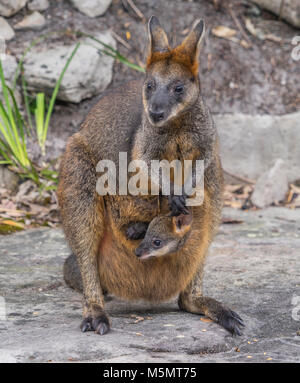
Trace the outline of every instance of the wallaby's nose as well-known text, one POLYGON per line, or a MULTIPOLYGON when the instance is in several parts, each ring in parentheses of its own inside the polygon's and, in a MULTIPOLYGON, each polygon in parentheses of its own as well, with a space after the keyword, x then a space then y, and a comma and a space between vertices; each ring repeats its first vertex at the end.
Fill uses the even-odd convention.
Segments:
POLYGON ((135 254, 137 257, 141 257, 142 253, 142 249, 139 247, 135 249, 135 254))
POLYGON ((164 112, 162 111, 150 111, 150 115, 151 119, 155 122, 158 122, 164 119, 164 112))

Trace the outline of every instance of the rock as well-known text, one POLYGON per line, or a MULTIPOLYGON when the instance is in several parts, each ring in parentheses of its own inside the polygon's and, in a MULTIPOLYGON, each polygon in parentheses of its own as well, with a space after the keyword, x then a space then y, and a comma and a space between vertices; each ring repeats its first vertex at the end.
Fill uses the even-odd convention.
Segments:
POLYGON ((33 12, 33 13, 27 16, 13 27, 17 30, 24 30, 31 29, 38 30, 42 29, 45 25, 46 21, 44 16, 40 13, 36 11, 33 12))
POLYGON ((240 114, 236 114, 214 115, 220 138, 221 157, 224 169, 232 174, 256 180, 265 172, 272 167, 277 158, 282 158, 286 164, 287 168, 287 173, 289 182, 299 179, 300 169, 300 129, 300 112, 280 116, 262 115, 255 116, 240 114))
MULTIPOLYGON (((60 100, 78 103, 82 100, 98 94, 106 88, 112 79, 112 72, 114 59, 104 54, 99 54, 99 45, 89 39, 83 41, 64 76, 58 95, 58 99, 60 100)), ((50 95, 63 68, 67 60, 76 44, 70 46, 58 45, 45 49, 37 48, 32 50, 26 59, 24 65, 24 71, 29 90, 35 92, 44 91, 50 95)), ((97 38, 115 48, 116 44, 109 31, 96 35, 97 38)))
POLYGON ((4 188, 10 191, 15 191, 17 188, 19 180, 19 177, 14 173, 7 168, 8 167, 2 166, 0 164, 0 188, 4 188))
POLYGON ((28 5, 28 9, 32 11, 44 11, 48 9, 49 7, 49 1, 47 0, 32 0, 28 5))
POLYGON ((12 83, 14 78, 15 73, 17 68, 17 61, 15 57, 11 55, 5 55, 5 59, 3 60, 2 64, 4 75, 5 80, 9 83, 12 83))
POLYGON ((0 15, 7 17, 9 17, 15 14, 21 9, 25 6, 28 0, 0 0, 0 15))
POLYGON ((251 197, 251 200, 254 205, 260 208, 264 208, 271 205, 272 203, 276 203, 284 200, 289 188, 288 182, 286 165, 282 159, 278 159, 270 170, 265 173, 258 179, 253 193, 251 197))
MULTIPOLYGON (((284 1, 281 13, 281 17, 296 27, 300 28, 300 4, 299 0, 284 0, 284 1)), ((257 4, 261 7, 266 9, 277 15, 280 15, 280 12, 282 0, 252 0, 253 2, 257 4)))
POLYGON ((76 8, 82 13, 90 17, 97 17, 102 15, 105 13, 112 1, 113 0, 71 0, 71 2, 75 8, 76 8))
MULTIPOLYGON (((2 64, 4 75, 4 77, 8 86, 12 88, 15 74, 17 67, 17 61, 15 57, 14 56, 5 54, 4 59, 2 59, 2 64)), ((18 105, 20 105, 22 100, 20 88, 17 86, 14 93, 18 105)), ((2 91, 2 86, 0 82, 0 99, 3 100, 2 91)))
POLYGON ((106 309, 111 319, 111 332, 102 337, 91 332, 81 333, 79 327, 82 315, 82 296, 65 285, 62 274, 64 260, 70 253, 61 230, 44 228, 28 230, 0 238, 0 297, 5 304, 6 320, 0 320, 0 362, 87 362, 113 363, 164 362, 232 362, 263 363, 278 362, 299 363, 299 351, 300 339, 295 335, 299 329, 299 304, 293 297, 300 297, 299 277, 300 259, 300 209, 293 210, 281 207, 274 207, 263 210, 246 212, 225 208, 224 215, 243 220, 241 224, 223 225, 213 243, 206 263, 203 288, 204 294, 223 302, 238 313, 245 322, 244 336, 233 337, 216 323, 202 321, 203 317, 178 310, 176 300, 162 304, 123 301, 111 297, 106 303, 106 309))
POLYGON ((0 37, 3 39, 8 41, 12 39, 15 35, 14 31, 8 23, 3 17, 0 17, 0 37))

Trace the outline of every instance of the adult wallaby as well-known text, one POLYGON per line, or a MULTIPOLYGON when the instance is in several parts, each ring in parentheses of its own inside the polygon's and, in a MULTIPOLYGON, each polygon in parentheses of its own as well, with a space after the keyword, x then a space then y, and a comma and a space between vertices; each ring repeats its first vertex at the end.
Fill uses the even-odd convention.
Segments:
MULTIPOLYGON (((149 20, 149 50, 145 80, 130 82, 105 94, 89 113, 80 130, 69 139, 61 165, 58 194, 64 231, 73 254, 65 264, 65 278, 71 286, 80 288, 81 280, 83 291, 83 320, 81 324, 82 331, 93 330, 99 334, 105 334, 109 329, 109 319, 104 310, 103 293, 108 292, 125 299, 142 299, 154 302, 166 301, 179 294, 179 307, 189 312, 206 315, 233 333, 238 334, 243 323, 238 315, 215 300, 202 295, 202 280, 205 257, 210 243, 217 230, 221 216, 223 182, 221 165, 219 157, 217 133, 211 115, 202 98, 198 70, 198 58, 201 40, 204 34, 204 24, 203 20, 197 21, 182 44, 171 50, 167 36, 155 16, 149 20), (140 242, 133 238, 142 238, 149 223, 158 215, 158 195, 114 195, 100 196, 96 190, 97 177, 96 166, 99 161, 105 159, 113 161, 118 167, 119 152, 126 152, 129 160, 143 160, 148 164, 153 160, 190 160, 194 163, 198 160, 204 160, 204 200, 201 206, 191 206, 193 218, 188 238, 182 247, 163 257, 152 257, 143 261, 134 254, 140 242), (137 237, 135 230, 131 237, 129 228, 134 224, 138 228, 141 222, 141 232, 137 237), (78 262, 81 278, 75 269, 78 262)), ((172 187, 167 206, 163 213, 168 213, 168 205, 174 217, 187 212, 185 194, 176 196, 172 187)))

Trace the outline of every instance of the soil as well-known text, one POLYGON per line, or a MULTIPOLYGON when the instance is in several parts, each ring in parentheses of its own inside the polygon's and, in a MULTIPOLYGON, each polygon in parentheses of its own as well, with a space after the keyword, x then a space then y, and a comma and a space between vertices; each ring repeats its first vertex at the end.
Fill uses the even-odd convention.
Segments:
MULTIPOLYGON (((41 33, 45 34, 51 31, 68 29, 85 31, 92 34, 98 31, 110 28, 130 44, 131 50, 118 42, 118 50, 133 62, 143 65, 147 50, 147 20, 152 14, 157 15, 170 37, 170 41, 175 44, 181 41, 196 18, 204 18, 207 26, 207 32, 200 57, 200 75, 202 83, 202 91, 208 105, 213 113, 286 114, 300 109, 300 87, 299 83, 300 65, 290 57, 294 46, 290 43, 293 37, 300 34, 300 31, 282 21, 276 16, 252 6, 250 2, 233 0, 226 2, 232 4, 234 13, 245 30, 245 17, 250 18, 253 24, 267 28, 268 32, 282 39, 282 42, 267 40, 261 40, 246 31, 252 47, 247 49, 239 44, 213 35, 212 28, 222 25, 238 30, 236 36, 239 40, 244 39, 227 7, 216 8, 217 1, 201 0, 188 1, 180 0, 165 1, 161 0, 134 0, 136 4, 145 17, 142 21, 125 0, 114 0, 104 16, 96 18, 89 18, 73 8, 68 1, 50 1, 49 9, 44 14, 48 23, 41 33)), ((49 137, 49 154, 53 159, 62 152, 67 137, 77 131, 81 122, 91 107, 101 95, 78 104, 57 103, 51 124, 51 131, 49 137)), ((31 31, 16 32, 16 38, 8 44, 8 51, 19 57, 24 50, 41 32, 31 31)), ((115 61, 113 79, 109 89, 129 80, 144 75, 115 61)), ((17 24, 29 11, 25 8, 8 20, 12 25, 17 24)), ((60 34, 67 45, 70 39, 69 34, 60 34)))

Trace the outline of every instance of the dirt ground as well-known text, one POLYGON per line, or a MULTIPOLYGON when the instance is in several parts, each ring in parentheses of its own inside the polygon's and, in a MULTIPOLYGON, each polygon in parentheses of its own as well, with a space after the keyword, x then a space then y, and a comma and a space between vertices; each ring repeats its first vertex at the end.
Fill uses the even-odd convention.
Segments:
MULTIPOLYGON (((118 42, 118 48, 120 52, 134 62, 142 65, 147 51, 147 20, 152 14, 157 15, 168 33, 172 44, 180 42, 195 19, 201 17, 206 20, 207 32, 200 59, 202 87, 203 94, 213 113, 228 113, 239 112, 253 114, 283 114, 296 111, 300 105, 299 63, 291 59, 292 46, 291 41, 294 36, 300 34, 299 30, 293 28, 270 13, 258 10, 245 1, 230 0, 217 11, 212 0, 203 0, 186 1, 180 0, 165 1, 161 0, 135 0, 135 3, 144 16, 144 20, 138 17, 125 0, 114 0, 104 16, 92 19, 75 10, 68 1, 50 1, 50 7, 44 14, 47 20, 47 24, 42 33, 46 33, 56 30, 74 29, 92 33, 110 28, 130 45, 130 50, 118 42), (227 8, 231 3, 233 12, 240 22, 248 37, 251 47, 247 49, 239 44, 214 35, 211 30, 219 25, 229 27, 238 31, 236 37, 240 40, 245 39, 227 8), (249 33, 245 27, 245 18, 250 18, 252 23, 281 41, 261 40, 249 33)), ((51 125, 50 142, 52 158, 60 154, 67 137, 78 129, 80 123, 92 105, 97 101, 100 95, 78 104, 57 103, 51 125), (53 139, 57 142, 53 148, 53 139)), ((8 44, 8 50, 18 56, 23 52, 26 46, 42 32, 31 31, 16 32, 16 38, 8 44)), ((114 76, 110 87, 117 86, 126 81, 143 75, 117 62, 114 66, 114 76)), ((25 8, 9 20, 12 25, 21 20, 28 11, 25 8)), ((67 45, 69 38, 66 34, 61 35, 67 45)))

